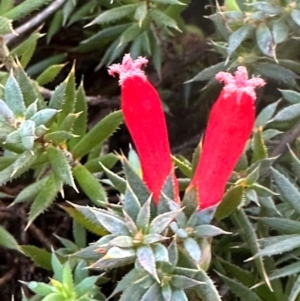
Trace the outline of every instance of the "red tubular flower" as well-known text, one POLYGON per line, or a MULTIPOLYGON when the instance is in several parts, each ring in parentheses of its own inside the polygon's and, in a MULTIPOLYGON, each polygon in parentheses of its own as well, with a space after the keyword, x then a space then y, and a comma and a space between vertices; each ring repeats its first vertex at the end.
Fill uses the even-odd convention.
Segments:
POLYGON ((199 208, 202 210, 217 205, 221 200, 228 180, 244 149, 246 143, 252 131, 255 120, 255 103, 256 95, 254 91, 256 87, 260 87, 265 84, 263 80, 259 78, 254 78, 248 79, 247 71, 245 67, 239 67, 234 76, 229 73, 223 72, 218 73, 216 77, 217 81, 224 82, 225 85, 218 98, 211 110, 205 134, 201 156, 193 178, 188 189, 195 188, 197 193, 199 208))
MULTIPOLYGON (((148 188, 153 194, 155 202, 158 203, 162 188, 168 176, 173 172, 173 168, 167 130, 166 122, 161 102, 158 93, 148 80, 145 74, 140 68, 148 63, 147 59, 140 57, 133 61, 130 54, 126 54, 123 59, 122 64, 114 64, 109 67, 109 74, 113 76, 116 74, 120 75, 119 83, 121 87, 122 100, 121 105, 125 122, 136 147, 141 164, 143 179, 148 188)), ((178 183, 174 174, 173 179, 175 201, 179 202, 178 183)))

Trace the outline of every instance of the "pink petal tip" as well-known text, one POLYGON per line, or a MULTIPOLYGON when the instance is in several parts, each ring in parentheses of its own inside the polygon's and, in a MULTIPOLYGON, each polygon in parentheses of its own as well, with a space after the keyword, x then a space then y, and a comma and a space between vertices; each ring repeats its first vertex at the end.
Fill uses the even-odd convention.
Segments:
POLYGON ((255 77, 248 79, 248 75, 247 70, 244 66, 239 66, 236 71, 234 76, 231 74, 227 72, 220 72, 216 75, 216 79, 220 82, 224 82, 225 86, 224 86, 223 90, 226 96, 226 94, 230 94, 236 91, 242 92, 248 94, 254 101, 256 97, 255 90, 256 87, 261 87, 265 85, 265 81, 261 78, 255 77))
POLYGON ((119 84, 122 85, 124 81, 128 78, 135 76, 137 76, 141 78, 146 79, 146 76, 144 72, 141 68, 143 65, 147 65, 148 61, 147 59, 143 57, 138 57, 135 61, 131 58, 130 54, 125 54, 122 61, 122 64, 114 64, 108 67, 109 68, 108 73, 112 76, 116 75, 114 74, 119 74, 120 78, 119 80, 119 84))

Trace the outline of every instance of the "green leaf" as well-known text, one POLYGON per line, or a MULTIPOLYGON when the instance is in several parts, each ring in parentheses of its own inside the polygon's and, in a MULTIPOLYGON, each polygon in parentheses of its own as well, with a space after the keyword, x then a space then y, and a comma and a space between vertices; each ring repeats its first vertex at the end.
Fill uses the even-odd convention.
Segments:
POLYGON ((13 8, 14 4, 14 0, 7 0, 5 1, 1 1, 0 4, 0 15, 4 15, 7 12, 13 8))
POLYGON ((73 132, 73 127, 76 120, 79 116, 80 113, 69 113, 64 119, 62 123, 60 124, 59 129, 62 131, 73 132))
POLYGON ((62 26, 63 18, 62 10, 58 10, 53 16, 50 21, 50 22, 47 33, 46 37, 47 41, 47 43, 48 45, 54 35, 60 30, 62 26))
POLYGON ((296 104, 294 104, 286 107, 284 108, 276 114, 272 120, 270 120, 270 123, 282 124, 283 123, 289 122, 296 119, 297 118, 299 118, 300 114, 300 103, 296 104))
POLYGON ((139 246, 136 252, 137 259, 141 266, 151 275, 155 278, 157 282, 161 282, 160 281, 157 274, 156 268, 155 259, 153 251, 150 246, 143 245, 145 246, 139 246))
MULTIPOLYGON (((240 230, 240 234, 243 239, 246 243, 252 255, 256 256, 256 254, 260 252, 260 250, 257 237, 254 229, 248 218, 243 210, 244 209, 241 209, 236 211, 233 215, 233 219, 235 226, 239 228, 240 230)), ((265 281, 268 286, 269 289, 272 290, 270 282, 265 268, 264 263, 261 257, 254 259, 254 264, 261 278, 265 281)))
POLYGON ((242 301, 250 301, 248 300, 255 301, 263 301, 260 297, 249 288, 240 283, 225 276, 219 273, 218 274, 221 278, 229 287, 234 294, 240 298, 241 298, 242 301))
POLYGON ((68 291, 72 292, 74 289, 73 282, 73 278, 72 271, 68 260, 64 265, 63 267, 62 274, 62 282, 67 289, 68 291))
POLYGON ((300 214, 300 202, 298 201, 300 198, 300 193, 296 187, 290 182, 288 178, 287 178, 282 174, 273 168, 271 166, 271 172, 277 186, 279 192, 286 202, 288 202, 295 211, 299 214, 300 214))
POLYGON ((71 170, 70 163, 67 158, 67 154, 63 153, 64 151, 65 150, 60 150, 57 148, 53 146, 49 146, 46 151, 49 159, 50 160, 53 171, 57 178, 60 178, 63 182, 72 187, 78 192, 72 174, 71 170))
POLYGON ((183 290, 188 289, 197 285, 202 284, 202 283, 198 281, 188 277, 181 275, 174 275, 172 276, 171 285, 174 287, 178 289, 182 289, 183 290))
MULTIPOLYGON (((15 120, 14 113, 12 111, 4 101, 0 99, 0 121, 6 123, 11 124, 9 125, 14 126, 15 120)), ((13 130, 13 127, 12 128, 13 130)))
POLYGON ((49 284, 43 283, 44 282, 29 281, 31 282, 27 283, 28 288, 36 294, 40 296, 46 296, 51 295, 54 291, 54 287, 49 284))
POLYGON ((115 111, 104 118, 96 125, 76 144, 72 150, 72 152, 76 158, 80 158, 86 154, 109 137, 119 126, 123 120, 122 111, 115 111))
POLYGON ((5 85, 5 100, 10 109, 12 110, 16 117, 19 117, 24 116, 26 110, 24 101, 22 93, 19 85, 12 73, 11 73, 5 85))
POLYGON ((100 226, 98 222, 96 223, 86 217, 75 207, 69 207, 61 206, 71 217, 83 227, 90 231, 91 232, 96 234, 100 236, 103 236, 107 234, 107 231, 101 226, 100 226))
POLYGON ((66 87, 64 100, 62 105, 62 109, 58 116, 58 123, 60 124, 63 122, 67 115, 71 114, 69 113, 74 113, 76 102, 75 79, 75 65, 73 65, 71 70, 66 80, 65 79, 66 85, 66 87))
POLYGON ((132 23, 127 23, 123 24, 111 26, 110 26, 99 31, 94 35, 93 35, 87 39, 82 41, 80 46, 77 47, 78 51, 82 51, 86 49, 94 49, 100 43, 109 39, 113 39, 121 35, 132 23))
POLYGON ((142 205, 148 200, 150 196, 150 192, 149 192, 141 178, 136 173, 129 164, 126 158, 125 157, 121 157, 122 162, 125 175, 126 175, 126 179, 134 193, 137 197, 141 205, 142 205))
POLYGON ((73 12, 76 6, 77 2, 77 0, 67 0, 63 6, 62 10, 63 16, 63 23, 62 21, 63 26, 65 26, 67 21, 68 20, 70 16, 73 12))
POLYGON ((3 248, 4 247, 8 249, 12 249, 15 250, 20 251, 20 249, 17 242, 13 236, 4 228, 1 225, 0 228, 0 244, 3 248))
POLYGON ((130 264, 134 261, 135 255, 135 250, 130 248, 124 249, 122 249, 117 247, 113 247, 108 250, 108 251, 102 258, 91 265, 90 267, 94 269, 99 269, 103 270, 110 269, 118 267, 125 265, 130 264))
POLYGON ((65 95, 66 87, 66 82, 62 82, 59 86, 56 87, 50 99, 48 107, 53 109, 60 110, 62 107, 65 95))
POLYGON ((36 265, 45 269, 52 271, 51 260, 51 253, 45 250, 32 245, 20 245, 20 249, 29 257, 31 258, 36 265))
POLYGON ((4 34, 14 33, 14 31, 12 25, 12 20, 9 19, 4 17, 0 16, 0 35, 6 35, 4 34))
POLYGON ((110 9, 102 13, 89 24, 90 25, 97 24, 101 24, 111 22, 120 19, 129 15, 135 11, 139 6, 141 4, 137 3, 139 4, 135 4, 123 5, 120 7, 110 9))
POLYGON ((103 166, 107 169, 111 169, 117 162, 119 160, 118 156, 112 153, 111 153, 106 154, 106 155, 92 159, 86 162, 84 165, 91 173, 103 172, 104 171, 103 166))
POLYGON ((73 15, 69 16, 69 20, 67 24, 67 27, 78 21, 80 21, 85 18, 86 18, 86 16, 90 14, 90 12, 94 11, 94 9, 96 9, 98 4, 97 1, 92 1, 94 0, 90 1, 89 1, 83 5, 73 13, 71 14, 73 15))
POLYGON ((45 70, 50 66, 55 64, 59 64, 64 62, 67 56, 67 54, 65 53, 61 53, 59 54, 50 56, 32 65, 26 70, 29 75, 31 76, 35 76, 41 73, 45 70))
POLYGON ((37 104, 40 109, 45 107, 45 103, 38 89, 38 87, 28 76, 21 66, 19 66, 14 69, 16 79, 20 86, 26 107, 38 100, 37 104))
POLYGON ((92 291, 92 289, 99 278, 101 276, 92 276, 84 279, 78 284, 77 285, 74 289, 74 291, 77 297, 81 297, 87 294, 92 291))
POLYGON ((296 9, 293 9, 291 13, 291 16, 295 23, 299 26, 300 26, 300 10, 296 9))
POLYGON ((132 25, 123 32, 120 38, 120 43, 119 41, 118 47, 119 47, 124 44, 128 44, 127 43, 132 41, 136 39, 144 30, 138 23, 133 23, 132 25))
POLYGON ((55 132, 51 132, 44 135, 44 139, 47 141, 51 141, 53 144, 58 145, 64 144, 65 142, 66 141, 73 138, 74 137, 73 134, 70 133, 66 131, 53 131, 55 132))
MULTIPOLYGON (((94 208, 96 209, 90 209, 90 210, 95 216, 105 229, 110 233, 118 235, 130 235, 129 230, 128 230, 125 222, 116 215, 113 214, 105 210, 94 208)), ((75 207, 78 208, 78 207, 79 206, 75 207)))
POLYGON ((82 165, 79 162, 73 169, 73 175, 77 182, 81 188, 90 199, 97 205, 103 205, 107 202, 107 198, 106 193, 103 187, 99 181, 82 165))
POLYGON ((80 114, 77 118, 74 124, 73 130, 73 134, 80 136, 78 137, 74 137, 69 143, 71 149, 77 144, 79 140, 80 140, 85 136, 87 129, 87 101, 85 93, 83 86, 83 82, 81 84, 76 92, 76 99, 75 112, 80 114))
POLYGON ((49 67, 39 75, 36 79, 36 80, 40 86, 42 86, 48 84, 48 83, 53 81, 60 72, 65 65, 66 64, 56 64, 58 65, 53 65, 49 67))
POLYGON ((148 301, 159 300, 159 299, 161 295, 160 291, 160 287, 158 283, 153 283, 147 290, 140 301, 148 301))
POLYGON ((202 253, 199 245, 196 241, 196 240, 190 237, 189 237, 185 239, 184 238, 183 243, 184 247, 190 257, 194 260, 197 265, 200 263, 202 253))
POLYGON ((228 216, 236 210, 240 205, 243 199, 244 188, 240 185, 236 186, 234 186, 228 190, 224 196, 222 201, 219 206, 218 206, 215 214, 215 218, 219 220, 220 220, 228 216))
POLYGON ((213 225, 199 225, 194 228, 193 235, 200 237, 212 237, 223 234, 228 234, 231 232, 227 232, 213 225))
POLYGON ((284 18, 281 18, 273 22, 272 29, 272 34, 275 44, 278 44, 283 42, 286 40, 287 40, 289 33, 289 27, 286 22, 284 18))
POLYGON ((19 155, 18 157, 13 163, 3 170, 0 171, 0 183, 1 185, 6 183, 6 182, 11 180, 19 176, 28 170, 34 162, 39 153, 37 153, 33 156, 31 152, 32 151, 26 151, 19 155))
POLYGON ((300 93, 292 90, 288 90, 278 89, 281 93, 284 99, 288 101, 288 102, 292 104, 296 104, 300 103, 300 93))
MULTIPOLYGON (((216 288, 216 287, 211 279, 203 270, 199 269, 196 274, 194 278, 195 279, 197 280, 206 283, 203 285, 199 285, 194 288, 194 289, 196 293, 202 300, 209 301, 221 301, 221 298, 216 288)), ((251 300, 246 300, 249 301, 251 300)))
POLYGON ((254 65, 253 66, 254 72, 266 78, 269 78, 281 81, 289 84, 293 84, 294 81, 300 77, 294 72, 287 68, 277 65, 279 64, 267 63, 258 63, 258 62, 254 65))
POLYGON ((252 148, 253 152, 252 157, 252 163, 254 163, 260 160, 267 158, 268 156, 267 148, 264 142, 262 135, 263 130, 262 127, 259 127, 255 132, 252 141, 252 148))
POLYGON ((195 76, 191 79, 186 82, 187 83, 193 82, 196 81, 204 81, 209 80, 215 76, 218 72, 226 70, 225 62, 221 62, 219 63, 206 68, 201 71, 195 76))
POLYGON ((135 279, 136 281, 136 277, 137 271, 134 269, 132 269, 120 280, 112 293, 109 298, 110 298, 121 292, 126 290, 128 287, 133 286, 135 279))
POLYGON ((298 297, 300 292, 300 276, 299 274, 295 282, 294 283, 289 295, 287 301, 293 301, 297 300, 298 297))
POLYGON ((253 26, 249 24, 245 24, 231 34, 228 40, 227 57, 228 55, 227 61, 235 51, 245 39, 249 37, 249 35, 253 32, 254 28, 253 26))
MULTIPOLYGON (((272 103, 265 107, 259 114, 256 119, 255 123, 255 127, 258 128, 261 126, 264 127, 269 121, 273 116, 275 112, 280 101, 279 99, 279 101, 272 103)), ((282 90, 281 91, 282 93, 282 90)))
POLYGON ((299 180, 300 176, 300 161, 293 151, 292 150, 288 144, 288 148, 291 155, 291 160, 292 168, 295 174, 298 178, 299 180))
POLYGON ((289 276, 299 274, 300 272, 300 262, 296 262, 287 265, 279 269, 273 270, 270 276, 270 280, 272 280, 289 276))
POLYGON ((179 5, 188 5, 185 3, 181 2, 177 0, 152 0, 152 2, 162 3, 164 4, 179 5))
POLYGON ((269 245, 264 248, 252 257, 253 258, 261 257, 266 256, 271 256, 294 250, 295 249, 300 247, 300 235, 295 237, 295 235, 290 235, 290 238, 287 234, 287 238, 283 238, 279 237, 279 241, 269 245))
POLYGON ((127 182, 123 178, 112 172, 110 170, 100 163, 100 160, 99 163, 104 171, 111 182, 114 188, 116 188, 119 192, 124 194, 126 190, 127 182))
POLYGON ((274 57, 275 46, 272 34, 265 22, 259 24, 256 30, 256 37, 257 43, 259 48, 262 52, 264 54, 271 57, 274 57))
POLYGON ((188 299, 184 291, 182 290, 173 290, 172 295, 172 301, 188 301, 188 299))
POLYGON ((53 278, 54 279, 60 282, 62 281, 62 276, 63 266, 53 250, 51 256, 51 265, 54 273, 53 278))
POLYGON ((129 185, 128 183, 127 186, 124 197, 123 206, 125 212, 135 221, 139 212, 140 212, 141 207, 139 201, 129 185))
POLYGON ((267 217, 260 217, 259 220, 260 221, 279 232, 279 233, 286 234, 300 234, 300 222, 298 221, 290 220, 285 218, 267 217))
POLYGON ((6 17, 13 20, 19 20, 26 15, 51 2, 51 0, 25 0, 18 5, 16 6, 5 14, 3 15, 6 17))
POLYGON ((172 221, 174 221, 177 216, 179 212, 180 211, 170 211, 172 212, 167 212, 159 215, 154 218, 151 222, 149 228, 149 233, 155 234, 163 232, 169 225, 172 221))
POLYGON ((34 114, 30 119, 31 120, 35 122, 36 127, 41 126, 39 125, 44 125, 52 118, 57 114, 57 110, 49 108, 45 108, 47 109, 43 109, 34 114))
POLYGON ((46 210, 55 200, 57 193, 61 190, 62 186, 62 184, 60 181, 58 182, 54 174, 51 174, 42 188, 41 188, 34 201, 30 208, 29 215, 29 219, 27 227, 34 221, 36 217, 46 210))
POLYGON ((226 274, 231 276, 231 278, 235 278, 239 280, 242 284, 248 287, 250 287, 254 285, 255 283, 255 276, 251 271, 247 270, 243 267, 238 266, 233 264, 230 262, 226 261, 221 258, 218 258, 218 259, 222 265, 222 269, 223 267, 225 272, 226 270, 226 274))
POLYGON ((12 50, 11 54, 15 55, 19 58, 21 66, 24 68, 26 68, 32 57, 36 49, 38 39, 42 37, 44 35, 37 32, 34 32, 20 44, 15 48, 12 50))
POLYGON ((149 17, 153 19, 155 23, 160 26, 164 26, 173 28, 179 31, 181 31, 178 26, 176 21, 160 10, 158 9, 152 8, 149 12, 149 17))
POLYGON ((151 212, 150 207, 151 201, 151 197, 149 197, 147 201, 143 204, 139 212, 138 213, 136 220, 136 226, 143 231, 148 228, 149 221, 150 221, 151 212))
POLYGON ((172 159, 174 163, 186 177, 191 178, 192 176, 192 170, 190 162, 186 162, 188 161, 174 156, 172 156, 172 159))
POLYGON ((142 2, 139 6, 135 11, 134 17, 138 22, 139 27, 141 27, 142 23, 146 17, 148 12, 148 11, 147 7, 146 2, 142 2))
POLYGON ((279 6, 273 3, 264 2, 260 1, 257 1, 250 4, 250 5, 254 7, 255 9, 265 13, 268 14, 272 15, 276 15, 282 13, 282 8, 279 6))

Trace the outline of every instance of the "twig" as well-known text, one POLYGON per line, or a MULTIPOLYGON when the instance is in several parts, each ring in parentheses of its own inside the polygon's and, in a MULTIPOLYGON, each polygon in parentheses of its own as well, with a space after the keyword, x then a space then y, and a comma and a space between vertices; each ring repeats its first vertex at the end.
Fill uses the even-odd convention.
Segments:
MULTIPOLYGON (((119 97, 114 97, 110 98, 103 96, 97 95, 99 96, 86 96, 87 102, 89 106, 99 106, 105 108, 118 108, 120 105, 120 101, 119 97)), ((48 100, 49 99, 50 99, 54 92, 50 90, 43 87, 39 87, 39 90, 43 97, 48 100)))
POLYGON ((55 12, 63 5, 66 0, 54 0, 50 5, 38 14, 24 24, 15 29, 15 31, 17 35, 13 34, 8 34, 4 36, 4 40, 7 45, 12 43, 22 35, 26 33, 31 30, 35 29, 36 27, 42 23, 51 15, 55 12))
POLYGON ((294 142, 296 138, 300 135, 300 122, 297 124, 290 130, 284 134, 283 135, 276 148, 272 151, 271 156, 271 157, 275 157, 280 155, 283 154, 287 146, 287 144, 290 144, 294 142))
POLYGON ((4 276, 0 278, 0 286, 2 286, 8 282, 12 279, 16 272, 16 269, 14 268, 10 270, 4 275, 4 276))

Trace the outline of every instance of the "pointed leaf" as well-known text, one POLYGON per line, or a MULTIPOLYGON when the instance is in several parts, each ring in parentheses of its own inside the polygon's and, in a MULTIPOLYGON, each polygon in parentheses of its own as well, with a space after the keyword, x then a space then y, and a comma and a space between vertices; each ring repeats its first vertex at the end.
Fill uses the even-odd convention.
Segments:
POLYGON ((135 221, 141 208, 140 204, 136 196, 129 185, 128 183, 127 186, 124 197, 123 207, 127 214, 135 221))
POLYGON ((160 282, 158 278, 157 272, 156 270, 155 257, 152 249, 151 248, 151 247, 145 245, 138 248, 137 251, 136 256, 137 254, 137 259, 141 266, 157 280, 157 282, 160 282))
POLYGON ((161 214, 154 218, 150 224, 149 229, 149 233, 158 233, 156 234, 163 232, 170 223, 175 219, 179 212, 180 211, 171 211, 173 212, 168 212, 161 214))
POLYGON ((79 162, 73 169, 73 175, 77 182, 81 188, 90 199, 97 205, 99 205, 107 203, 107 198, 106 193, 103 187, 99 181, 82 165, 79 162))
POLYGON ((24 101, 22 93, 19 85, 12 73, 11 73, 5 84, 5 100, 8 106, 13 112, 15 116, 19 117, 24 116, 26 110, 24 101))
POLYGON ((112 134, 119 126, 123 120, 122 113, 121 111, 115 111, 107 116, 103 119, 95 126, 76 144, 72 150, 72 152, 76 158, 80 158, 86 154, 90 151, 95 147, 100 144, 112 134))
POLYGON ((236 186, 235 186, 228 190, 223 198, 222 202, 220 204, 217 208, 215 215, 216 219, 220 220, 228 216, 237 209, 240 205, 243 199, 244 188, 240 185, 236 186))
POLYGON ((219 275, 224 282, 226 283, 234 294, 239 297, 243 300, 260 301, 264 301, 249 288, 236 281, 229 278, 223 275, 219 274, 219 275))
POLYGON ((19 251, 20 250, 18 244, 16 240, 6 229, 1 226, 0 227, 0 244, 1 246, 6 248, 15 250, 19 251))
POLYGON ((288 178, 287 178, 282 174, 273 168, 271 168, 271 172, 277 186, 280 194, 284 199, 287 202, 291 205, 298 214, 300 214, 300 202, 298 201, 300 198, 300 193, 296 187, 290 182, 288 178))
POLYGON ((127 228, 126 223, 117 216, 107 212, 106 210, 98 209, 95 209, 91 210, 99 221, 103 226, 103 227, 107 229, 110 233, 120 235, 130 235, 130 234, 127 228))
POLYGON ((52 271, 51 260, 51 253, 45 250, 32 245, 20 245, 20 249, 38 266, 48 270, 51 271, 52 271))
POLYGON ((46 210, 55 200, 57 193, 61 190, 62 186, 61 182, 57 180, 53 173, 51 174, 44 185, 39 192, 36 197, 30 208, 28 225, 29 225, 33 222, 35 218, 46 210))
POLYGON ((78 191, 75 184, 72 174, 71 170, 70 163, 63 152, 63 150, 60 150, 53 146, 49 146, 47 149, 47 155, 50 160, 53 170, 54 174, 55 173, 56 177, 60 178, 63 182, 69 185, 75 189, 77 191, 78 191))

